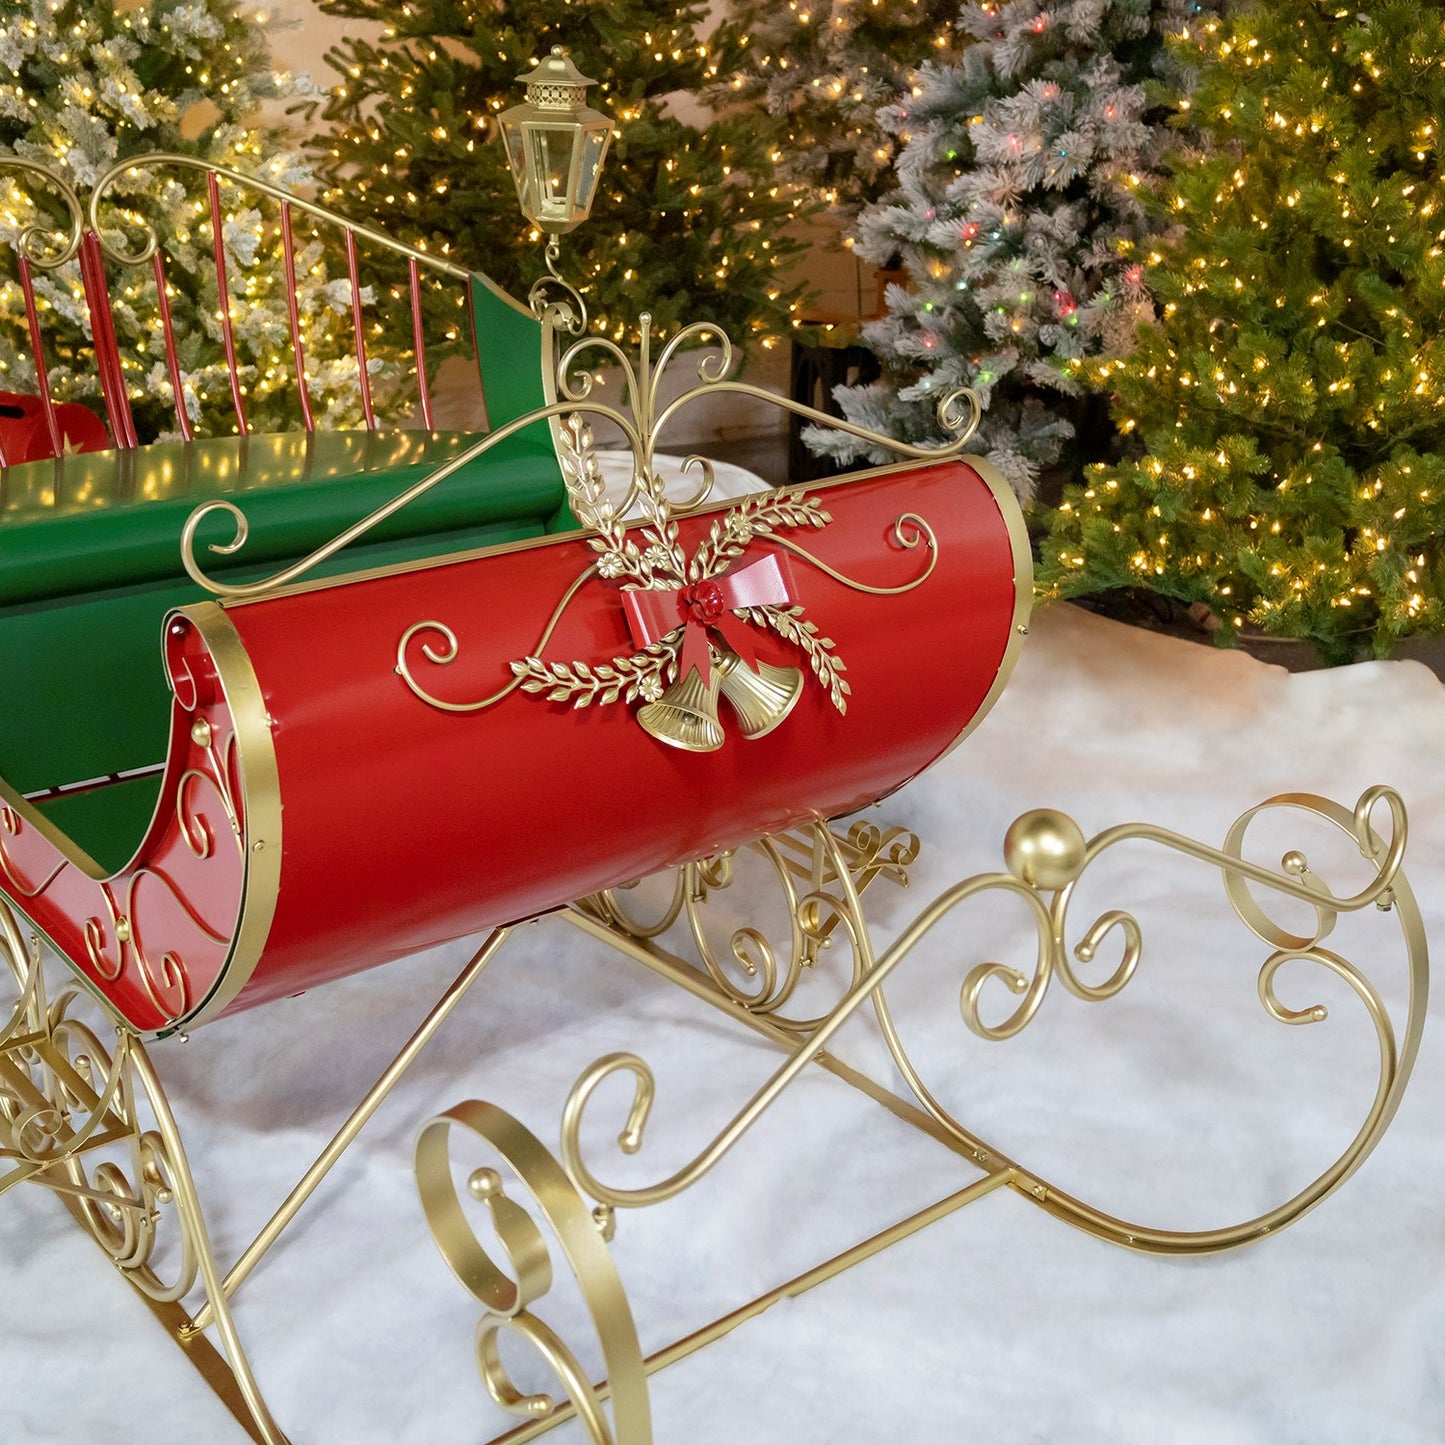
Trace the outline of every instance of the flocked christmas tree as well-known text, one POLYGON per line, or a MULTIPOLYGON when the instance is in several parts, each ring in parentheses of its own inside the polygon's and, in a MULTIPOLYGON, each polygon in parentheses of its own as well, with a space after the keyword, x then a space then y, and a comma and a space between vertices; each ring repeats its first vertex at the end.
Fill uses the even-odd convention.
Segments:
MULTIPOLYGON (((1182 76, 1167 60, 1162 35, 1181 30, 1202 10, 1197 0, 1015 0, 962 6, 959 25, 973 40, 954 65, 926 64, 914 94, 881 113, 882 125, 902 143, 896 165, 899 189, 863 213, 858 228, 860 255, 879 262, 900 254, 910 275, 907 287, 889 287, 887 316, 865 328, 865 339, 885 363, 881 382, 838 391, 845 416, 914 443, 939 440, 936 400, 957 385, 973 386, 986 410, 979 446, 1024 498, 1031 496, 1041 469, 1055 463, 1092 409, 1079 380, 1083 359, 1124 349, 1151 308, 1138 259, 1121 254, 1120 242, 1142 240, 1152 227, 1139 200, 1165 144, 1164 109, 1146 90, 1146 83, 1182 76)), ((856 456, 860 449, 839 433, 812 433, 810 443, 838 457, 856 456)), ((1070 456, 1101 444, 1094 434, 1079 438, 1070 456)))
POLYGON ((1390 2, 1364 12, 1314 0, 1274 0, 1214 28, 1193 110, 1218 143, 1213 160, 1177 168, 1162 203, 1181 224, 1175 239, 1146 258, 1164 313, 1130 358, 1100 369, 1115 392, 1118 426, 1144 444, 1139 460, 1096 470, 1055 516, 1043 550, 1043 579, 1054 591, 1070 596, 1128 583, 1212 605, 1227 639, 1242 625, 1312 640, 1335 661, 1369 648, 1382 655, 1406 633, 1445 631, 1445 194, 1440 137, 1445 111, 1445 5, 1390 2))
MULTIPOLYGON (((305 183, 308 173, 278 134, 251 122, 259 101, 277 92, 265 34, 235 0, 147 0, 126 7, 109 0, 0 0, 0 151, 58 166, 83 195, 116 160, 148 151, 180 151, 287 184, 305 183)), ((217 313, 219 303, 203 196, 176 183, 173 178, 126 177, 113 192, 126 208, 152 221, 165 245, 187 410, 198 434, 235 430, 217 313)), ((232 282, 236 341, 250 423, 262 431, 298 424, 284 293, 274 222, 247 202, 229 207, 224 233, 232 282)), ((314 409, 330 425, 348 424, 361 418, 356 364, 350 348, 349 283, 330 279, 320 244, 303 236, 298 242, 299 294, 314 409)), ((111 274, 116 330, 141 440, 173 429, 172 393, 149 266, 111 274)), ((99 389, 89 352, 79 268, 72 263, 56 273, 36 273, 52 388, 57 398, 98 406, 99 389)), ((12 276, 0 289, 0 389, 35 391, 21 292, 12 276)), ((11 238, 37 218, 33 206, 55 205, 43 188, 0 173, 0 228, 11 238)), ((401 402, 401 369, 376 345, 371 359, 377 406, 384 414, 401 402)), ((134 247, 140 233, 120 230, 114 240, 134 247)))
POLYGON ((897 135, 879 124, 878 111, 909 92, 925 59, 946 60, 958 47, 958 0, 788 0, 785 4, 748 0, 737 6, 738 19, 751 39, 746 68, 732 77, 718 95, 721 102, 760 103, 781 122, 779 174, 806 187, 840 224, 852 224, 862 206, 876 199, 891 185, 897 135))
POLYGON ((783 281, 783 264, 795 248, 781 229, 806 207, 803 196, 774 176, 776 126, 760 111, 743 109, 697 125, 677 114, 670 98, 725 82, 747 54, 748 36, 730 23, 701 38, 706 5, 640 0, 578 5, 566 0, 319 0, 323 12, 385 23, 381 41, 347 40, 327 57, 343 78, 323 107, 331 129, 314 150, 333 202, 405 239, 443 247, 454 260, 486 270, 501 286, 521 297, 544 270, 538 238, 521 215, 493 118, 522 98, 519 76, 560 43, 579 70, 599 82, 589 99, 618 123, 590 223, 563 240, 562 271, 582 288, 597 328, 619 339, 635 332, 638 315, 649 310, 659 331, 705 319, 723 326, 737 342, 776 346, 787 332, 796 295, 783 281))

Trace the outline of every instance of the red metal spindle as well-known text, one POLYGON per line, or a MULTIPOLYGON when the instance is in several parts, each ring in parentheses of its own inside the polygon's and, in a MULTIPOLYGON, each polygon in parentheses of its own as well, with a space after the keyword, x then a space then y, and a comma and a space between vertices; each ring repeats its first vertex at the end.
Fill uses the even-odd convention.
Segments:
POLYGON ((368 430, 374 431, 376 427, 369 378, 363 327, 363 319, 355 237, 351 227, 345 229, 345 241, 351 296, 351 305, 356 354, 359 368, 359 383, 364 418, 368 430))
POLYGON ((281 201, 282 236, 287 292, 288 319, 292 340, 294 364, 301 412, 305 430, 309 433, 315 430, 314 421, 306 378, 300 325, 295 257, 290 201, 281 201))
MULTIPOLYGON (((22 253, 19 258, 19 276, 24 298, 34 367, 36 373, 38 390, 53 456, 61 456, 63 445, 49 386, 47 369, 30 264, 22 253)), ((0 465, 5 465, 4 457, 0 455, 0 465)))
POLYGON ((240 384, 233 333, 225 257, 218 177, 214 171, 207 171, 207 186, 213 237, 213 247, 224 349, 229 373, 230 385, 239 434, 245 436, 249 434, 240 384))
POLYGON ((92 338, 96 354, 97 368, 114 442, 119 449, 132 450, 139 447, 115 333, 99 237, 92 231, 87 231, 82 240, 80 251, 81 274, 91 323, 92 338))
POLYGON ((158 248, 152 258, 152 266, 155 279, 169 374, 173 390, 173 397, 178 426, 183 439, 188 442, 192 440, 193 434, 184 399, 183 383, 175 337, 162 253, 158 248))
POLYGON ((409 276, 413 331, 419 401, 424 428, 429 431, 434 430, 432 410, 426 374, 425 345, 422 318, 419 264, 414 256, 409 261, 409 276))

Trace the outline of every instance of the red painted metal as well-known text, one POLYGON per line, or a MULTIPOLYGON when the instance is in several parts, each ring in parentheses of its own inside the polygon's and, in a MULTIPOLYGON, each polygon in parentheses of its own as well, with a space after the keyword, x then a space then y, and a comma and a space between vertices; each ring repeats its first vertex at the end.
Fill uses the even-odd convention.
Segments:
POLYGON ((183 440, 192 441, 193 433, 183 394, 183 380, 180 368, 162 252, 158 248, 152 258, 152 266, 156 287, 169 375, 172 387, 177 424, 183 440))
POLYGON ((83 234, 79 252, 80 267, 95 351, 99 378, 114 441, 117 448, 129 450, 137 448, 138 443, 115 332, 104 268, 104 258, 95 232, 88 231, 83 234))
POLYGON ((61 403, 52 408, 61 446, 56 446, 47 427, 40 396, 0 391, 0 456, 4 459, 0 465, 11 466, 54 458, 66 451, 91 452, 110 449, 111 441, 105 425, 95 413, 78 403, 61 403))
POLYGON ((239 375, 233 331, 223 232, 223 220, 220 202, 218 178, 215 172, 208 171, 206 175, 213 244, 213 248, 224 350, 227 363, 234 410, 240 435, 245 436, 249 433, 239 375))
POLYGON ((132 862, 111 878, 94 878, 46 837, 27 808, 0 803, 0 888, 135 1029, 150 1032, 193 1010, 225 968, 238 918, 245 867, 241 838, 231 824, 232 814, 244 830, 245 802, 235 764, 232 718, 209 657, 190 626, 181 621, 167 639, 167 662, 175 689, 195 710, 174 707, 170 747, 158 810, 132 862), (211 731, 203 743, 198 722, 211 731))
MULTIPOLYGON (((596 556, 578 534, 466 559, 319 586, 225 609, 244 654, 212 656, 197 629, 215 610, 171 620, 165 653, 179 695, 160 806, 135 862, 113 881, 89 880, 13 808, 0 815, 0 885, 139 1028, 159 1027, 166 1012, 148 998, 141 956, 178 961, 163 1001, 196 1009, 215 984, 228 1013, 300 991, 452 938, 536 915, 598 890, 819 817, 847 814, 891 792, 940 757, 976 718, 999 678, 1016 620, 1015 534, 1022 524, 971 467, 960 462, 924 465, 816 486, 832 523, 795 534, 829 568, 874 587, 899 587, 922 575, 930 550, 900 547, 894 529, 905 513, 921 516, 937 535, 936 566, 921 586, 889 596, 864 594, 791 554, 789 594, 836 644, 853 691, 841 716, 813 677, 787 720, 761 739, 743 739, 723 702, 724 746, 705 755, 668 748, 639 727, 634 704, 573 707, 516 691, 483 712, 446 713, 415 695, 397 671, 397 648, 408 627, 430 619, 454 629, 459 649, 451 665, 428 662, 421 648, 439 637, 414 636, 407 663, 432 694, 459 703, 487 696, 510 679, 509 661, 535 653, 547 617, 596 556), (232 736, 269 736, 279 783, 279 892, 244 906, 271 923, 259 955, 225 957, 236 922, 249 813, 264 827, 262 797, 246 795, 248 758, 230 753, 232 736), (118 942, 113 914, 124 914, 140 944, 118 942), (227 800, 242 831, 232 836, 227 800)), ((579 589, 544 650, 547 659, 601 662, 634 650, 618 588, 595 578, 579 589)), ((760 660, 807 668, 802 654, 772 633, 752 628, 760 660)), ((690 553, 707 534, 716 512, 681 521, 682 544, 690 553)), ((779 554, 775 543, 758 538, 734 566, 779 554)))
POLYGON ((288 320, 292 342, 294 365, 301 413, 304 427, 307 432, 315 432, 315 425, 306 377, 298 304, 297 276, 290 202, 282 201, 281 208, 283 251, 287 292, 288 320))
MULTIPOLYGON (((33 363, 37 380, 37 391, 41 404, 45 425, 50 442, 52 456, 60 456, 63 450, 60 430, 51 396, 42 332, 40 327, 31 266, 22 252, 18 259, 18 270, 25 306, 33 363)), ((0 465, 15 464, 0 456, 0 465)))
POLYGON ((359 371, 358 378, 365 423, 368 430, 376 430, 376 420, 373 407, 364 334, 364 323, 355 234, 348 226, 344 232, 356 357, 359 371))
POLYGON ((410 296, 419 401, 424 430, 433 430, 433 416, 426 372, 425 343, 422 314, 419 263, 415 257, 410 257, 408 261, 410 296))
MULTIPOLYGON (((898 585, 919 575, 927 552, 889 544, 894 521, 909 510, 923 516, 938 534, 938 567, 917 590, 890 597, 865 596, 792 558, 798 602, 838 647, 854 690, 841 717, 813 679, 784 725, 752 742, 732 732, 719 752, 698 756, 662 745, 637 725, 634 705, 596 705, 581 711, 517 692, 483 713, 447 714, 416 698, 395 672, 396 647, 405 628, 425 618, 445 622, 459 638, 458 660, 448 667, 428 666, 417 637, 410 660, 431 692, 457 702, 484 697, 509 680, 508 661, 529 655, 559 598, 596 555, 579 538, 228 609, 257 674, 271 718, 285 814, 280 898, 264 956, 234 1008, 285 995, 454 937, 535 915, 583 895, 808 819, 853 811, 892 791, 941 755, 974 717, 997 677, 1013 625, 1016 581, 1009 530, 991 491, 970 467, 949 463, 821 489, 834 523, 799 539, 838 571, 876 585, 898 585)), ((602 661, 634 650, 617 590, 600 582, 584 586, 544 651, 549 658, 602 661)), ((766 662, 807 666, 798 650, 754 628, 757 655, 766 662)), ((713 519, 705 515, 682 524, 684 546, 696 546, 713 519)), ((774 550, 758 542, 743 561, 774 550)))

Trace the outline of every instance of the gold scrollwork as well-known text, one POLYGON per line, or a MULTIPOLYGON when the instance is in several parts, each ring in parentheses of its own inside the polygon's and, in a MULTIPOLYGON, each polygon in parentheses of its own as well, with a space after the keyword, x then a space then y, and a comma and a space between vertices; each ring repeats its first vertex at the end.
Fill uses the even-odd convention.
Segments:
POLYGON ((20 253, 29 263, 42 270, 54 270, 75 258, 81 244, 84 221, 84 209, 75 188, 53 168, 34 161, 12 156, 0 157, 0 172, 14 172, 42 179, 61 201, 67 213, 68 225, 64 230, 36 222, 20 231, 15 243, 20 253))
POLYGON ((603 1236, 612 1226, 609 1213, 590 1211, 557 1162, 522 1124, 493 1105, 472 1099, 427 1122, 418 1136, 415 1161, 418 1190, 432 1236, 452 1272, 486 1310, 475 1337, 478 1367, 491 1397, 506 1411, 530 1419, 546 1418, 557 1406, 551 1395, 518 1391, 500 1356, 500 1338, 506 1333, 526 1341, 552 1369, 583 1422, 592 1445, 649 1445, 652 1437, 645 1371, 631 1312, 603 1236), (499 1266, 482 1245, 460 1198, 453 1176, 453 1132, 462 1130, 486 1142, 511 1168, 533 1196, 575 1276, 602 1348, 613 1415, 608 1419, 598 1392, 565 1342, 532 1311, 553 1286, 553 1265, 546 1238, 528 1211, 506 1193, 501 1173, 489 1167, 474 1168, 467 1177, 467 1192, 488 1214, 490 1227, 506 1255, 507 1267, 499 1266))
MULTIPOLYGON (((936 462, 959 456, 976 430, 981 413, 977 397, 965 387, 952 391, 938 401, 938 419, 951 440, 938 447, 919 447, 861 427, 750 384, 726 379, 736 360, 730 338, 710 323, 691 323, 670 338, 654 360, 651 316, 640 317, 641 341, 636 361, 606 336, 583 336, 549 361, 557 400, 496 428, 472 446, 295 563, 255 583, 234 583, 209 575, 198 559, 198 531, 212 516, 225 516, 231 527, 230 539, 206 543, 206 550, 218 556, 235 556, 248 540, 249 524, 240 507, 225 498, 202 503, 187 520, 181 538, 182 565, 197 585, 226 600, 263 596, 300 578, 505 439, 539 422, 565 417, 567 426, 555 428, 569 491, 575 490, 576 467, 568 462, 566 432, 570 428, 580 448, 583 416, 607 421, 618 427, 632 456, 632 473, 622 501, 588 510, 574 505, 585 531, 607 529, 661 487, 656 460, 660 438, 671 420, 683 409, 716 394, 744 396, 838 430, 904 458, 936 462), (719 347, 697 361, 698 381, 665 405, 660 402, 663 377, 683 346, 706 343, 719 347), (591 370, 601 360, 619 367, 623 381, 624 406, 613 406, 593 401, 591 370)), ((571 297, 549 299, 548 292, 561 278, 546 278, 530 299, 545 321, 544 334, 555 347, 557 334, 576 335, 579 314, 571 297)), ((713 488, 713 468, 705 458, 690 455, 682 470, 697 473, 700 481, 690 496, 667 503, 671 515, 683 516, 705 503, 713 488)), ((90 204, 93 219, 103 193, 123 171, 179 161, 173 156, 149 156, 121 163, 98 183, 90 204)), ((907 514, 895 524, 895 539, 906 548, 933 540, 922 521, 907 514)), ((223 169, 219 172, 273 195, 276 189, 223 169)), ((863 591, 890 591, 858 585, 863 591)), ((142 257, 125 255, 130 265, 142 257)))
POLYGON ((921 544, 927 549, 928 557, 922 572, 908 582, 892 586, 870 585, 848 577, 833 568, 789 538, 779 536, 770 538, 772 542, 804 560, 821 572, 850 589, 875 596, 894 596, 913 591, 930 577, 936 565, 938 556, 936 535, 930 525, 915 513, 904 513, 894 521, 889 535, 896 545, 906 550, 913 550, 921 544))
MULTIPOLYGON (((797 852, 799 876, 812 891, 784 889, 805 938, 831 928, 853 951, 852 983, 823 1020, 796 1020, 792 1055, 691 1162, 652 1186, 624 1189, 604 1183, 583 1159, 582 1120, 594 1092, 615 1073, 633 1076, 632 1102, 617 1141, 627 1155, 640 1150, 657 1089, 649 1065, 633 1054, 608 1054, 582 1073, 569 1096, 563 1119, 562 1156, 569 1173, 588 1194, 611 1207, 639 1207, 670 1198, 706 1174, 864 1002, 871 1000, 889 1051, 912 1094, 964 1152, 989 1168, 1011 1171, 1011 1183, 1056 1216, 1112 1242, 1148 1252, 1190 1254, 1231 1248, 1287 1226, 1340 1185, 1361 1163, 1387 1128, 1403 1093, 1421 1038, 1429 982, 1421 917, 1401 868, 1407 835, 1405 809, 1392 789, 1368 789, 1351 809, 1307 793, 1280 795, 1241 815, 1219 850, 1158 827, 1135 824, 1108 829, 1087 841, 1072 820, 1048 809, 1019 818, 1005 840, 1006 871, 967 878, 937 896, 881 954, 875 951, 858 896, 875 870, 902 869, 917 856, 916 839, 861 824, 844 840, 824 826, 773 841, 797 852), (1340 978, 1361 1002, 1376 1031, 1380 1063, 1375 1097, 1354 1139, 1333 1164, 1285 1203, 1241 1223, 1208 1230, 1168 1231, 1114 1217, 1042 1181, 972 1135, 931 1092, 899 1036, 883 985, 926 936, 970 898, 1002 893, 1024 900, 1035 926, 1038 953, 1032 974, 994 961, 969 969, 960 990, 961 1017, 973 1032, 992 1041, 1016 1036, 1035 1017, 1056 975, 1067 991, 1089 1002, 1115 997, 1135 975, 1143 956, 1143 933, 1132 914, 1114 907, 1095 916, 1070 951, 1069 905, 1082 873, 1104 852, 1125 840, 1147 840, 1220 869, 1229 901, 1243 923, 1272 949, 1259 970, 1258 997, 1272 1019, 1298 1027, 1326 1019, 1324 1005, 1286 1006, 1275 989, 1282 970, 1306 964, 1340 978), (1282 809, 1323 819, 1353 840, 1373 876, 1352 893, 1336 896, 1297 849, 1285 853, 1278 872, 1243 857, 1245 834, 1254 818, 1282 809), (1403 936, 1410 986, 1405 1022, 1399 1034, 1381 993, 1353 963, 1321 945, 1338 915, 1371 906, 1395 913, 1403 936), (1317 922, 1307 934, 1286 927, 1265 911, 1255 891, 1309 906, 1317 922), (1019 1000, 1002 1020, 985 1017, 986 995, 1000 982, 1019 1000), (1085 979, 1075 965, 1096 965, 1104 951, 1118 950, 1105 978, 1085 979)), ((656 957, 671 977, 689 971, 652 943, 662 929, 630 920, 615 892, 583 901, 577 912, 627 936, 635 957, 656 957)), ((787 1021, 768 1013, 769 998, 729 983, 705 940, 696 940, 699 966, 713 984, 693 989, 730 1007, 762 1015, 779 1043, 788 1037, 787 1021)), ((731 857, 682 869, 681 907, 669 908, 660 921, 670 924, 683 915, 696 928, 707 890, 733 886, 731 857)), ((734 932, 734 956, 777 995, 792 976, 760 949, 755 929, 734 932)))
MULTIPOLYGON (((423 642, 420 651, 432 665, 445 666, 455 661, 459 651, 459 643, 454 631, 444 623, 429 619, 413 624, 404 632, 398 644, 396 671, 408 688, 423 701, 440 710, 459 713, 475 712, 495 705, 524 684, 525 674, 515 672, 510 681, 493 693, 479 700, 461 703, 451 702, 438 698, 423 687, 414 676, 408 650, 414 638, 431 634, 441 638, 443 645, 439 650, 430 642, 423 642)), ((594 564, 586 568, 569 586, 544 627, 531 655, 538 656, 549 641, 567 608, 581 587, 597 574, 594 564)))
MULTIPOLYGON (((1368 1155, 1394 1115, 1418 1050, 1428 989, 1425 937, 1418 910, 1401 869, 1408 831, 1404 804, 1391 788, 1367 789, 1351 810, 1312 794, 1286 794, 1272 798, 1239 816, 1220 850, 1161 828, 1136 823, 1107 829, 1086 842, 1071 820, 1045 809, 1024 816, 1011 828, 1005 851, 1010 871, 971 878, 946 891, 924 910, 870 969, 870 978, 890 970, 929 932, 966 900, 987 891, 1007 891, 1029 902, 1038 933, 1038 959, 1032 976, 997 962, 977 965, 966 977, 959 997, 964 1021, 972 1031, 989 1040, 1014 1037, 1035 1017, 1055 972, 1072 994, 1091 1002, 1115 996, 1135 976, 1144 944, 1136 918, 1121 909, 1110 909, 1093 920, 1069 955, 1068 907, 1082 873, 1102 854, 1125 840, 1146 840, 1219 868, 1229 902, 1242 922, 1274 950, 1263 962, 1258 977, 1259 1000, 1273 1019, 1293 1026, 1322 1022, 1328 1015, 1322 1004, 1289 1009, 1275 993, 1276 977, 1286 965, 1305 962, 1340 977, 1359 998, 1376 1031, 1381 1065, 1375 1097, 1358 1133, 1334 1163, 1284 1204, 1243 1223, 1205 1231, 1166 1231, 1115 1218, 1047 1185, 1033 1189, 1045 1208, 1081 1228, 1132 1248, 1163 1253, 1197 1253, 1233 1247, 1289 1225, 1341 1184, 1368 1155), (1347 897, 1334 895, 1298 849, 1285 853, 1278 872, 1243 857, 1246 830, 1260 815, 1285 808, 1326 820, 1354 841, 1374 876, 1347 897), (1380 993, 1352 963, 1319 945, 1339 915, 1372 905, 1398 916, 1411 983, 1404 1037, 1400 1041, 1380 993), (1310 906, 1317 925, 1308 935, 1287 930, 1266 912, 1249 885, 1310 906), (985 1023, 979 1005, 989 982, 1000 981, 1023 999, 1002 1022, 985 1023), (1092 964, 1110 934, 1120 939, 1120 959, 1102 983, 1085 983, 1072 963, 1092 964), (1383 804, 1391 822, 1386 837, 1377 832, 1373 818, 1383 804)), ((889 1050, 910 1088, 933 1118, 967 1147, 978 1143, 928 1090, 899 1036, 881 988, 873 1001, 889 1050)))

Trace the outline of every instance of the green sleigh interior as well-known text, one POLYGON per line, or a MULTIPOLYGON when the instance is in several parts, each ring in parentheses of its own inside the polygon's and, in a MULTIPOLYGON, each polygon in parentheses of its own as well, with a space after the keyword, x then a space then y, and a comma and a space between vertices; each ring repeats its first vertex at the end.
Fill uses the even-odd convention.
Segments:
MULTIPOLYGON (((6 702, 0 710, 0 777, 109 873, 128 862, 155 809, 168 732, 170 696, 160 660, 161 623, 168 611, 206 596, 184 573, 179 552, 182 526, 198 504, 223 495, 237 501, 250 524, 244 564, 224 570, 224 559, 206 552, 208 569, 239 582, 265 576, 312 551, 477 441, 469 434, 405 431, 290 433, 157 443, 135 450, 77 454, 0 470, 0 674, 7 678, 6 702)), ((541 535, 573 526, 548 426, 543 421, 504 440, 307 575, 320 578, 541 535)), ((544 404, 540 324, 479 277, 470 290, 489 419, 495 427, 544 404)), ((197 544, 230 540, 224 516, 202 525, 197 544)))

